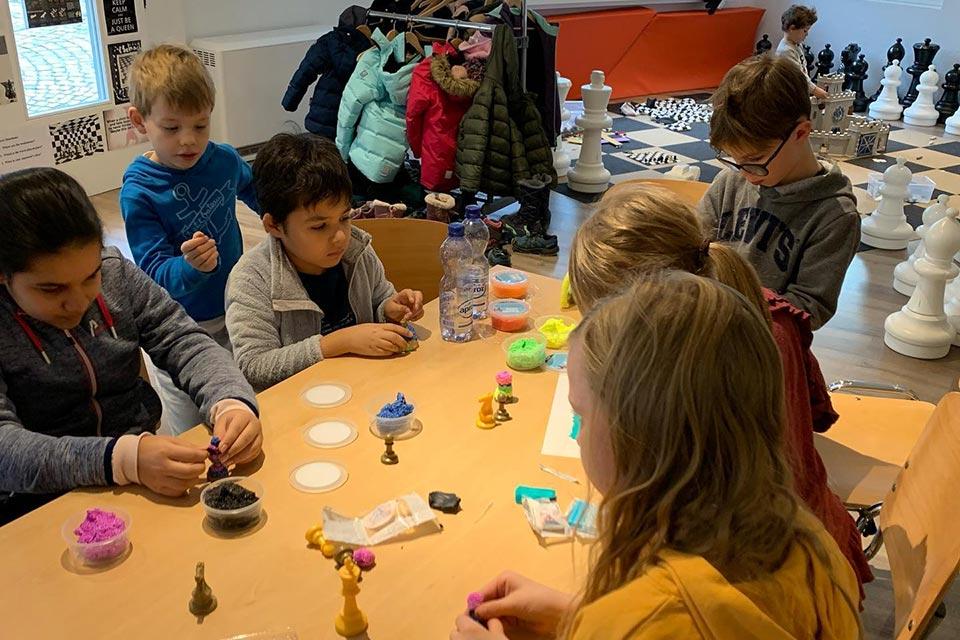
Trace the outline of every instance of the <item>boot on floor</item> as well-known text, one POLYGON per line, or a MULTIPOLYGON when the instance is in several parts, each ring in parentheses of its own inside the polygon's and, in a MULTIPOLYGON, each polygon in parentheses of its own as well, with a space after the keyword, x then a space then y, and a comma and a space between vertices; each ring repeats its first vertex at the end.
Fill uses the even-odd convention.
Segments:
POLYGON ((504 250, 503 229, 502 222, 485 217, 483 219, 488 229, 490 238, 485 252, 488 262, 491 266, 512 266, 510 255, 504 250))
POLYGON ((514 251, 520 253, 532 254, 548 256, 555 256, 559 254, 559 249, 557 236, 547 235, 527 235, 514 238, 512 245, 514 251))
POLYGON ((550 176, 540 174, 518 182, 520 209, 517 213, 504 216, 499 220, 504 223, 505 234, 511 238, 515 238, 531 235, 545 235, 550 223, 549 203, 551 182, 550 176))
POLYGON ((444 224, 450 224, 455 204, 453 196, 441 193, 430 193, 425 198, 427 219, 444 223, 444 224))

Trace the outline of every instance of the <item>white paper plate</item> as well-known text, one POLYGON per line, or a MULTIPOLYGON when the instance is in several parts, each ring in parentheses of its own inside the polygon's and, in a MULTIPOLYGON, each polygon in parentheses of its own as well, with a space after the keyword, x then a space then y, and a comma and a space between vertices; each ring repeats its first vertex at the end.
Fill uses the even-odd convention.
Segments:
POLYGON ((300 464, 292 470, 290 476, 290 481, 293 486, 301 491, 309 493, 320 493, 327 492, 337 489, 347 481, 348 475, 347 470, 341 465, 334 462, 322 460, 316 460, 300 464))
POLYGON ((308 404, 322 408, 331 408, 343 405, 351 399, 352 393, 351 387, 347 384, 336 382, 322 382, 313 385, 305 389, 301 394, 302 399, 308 404))
POLYGON ((353 442, 358 436, 358 432, 355 426, 349 421, 337 418, 314 420, 303 428, 303 436, 306 442, 312 446, 331 449, 343 447, 353 442))

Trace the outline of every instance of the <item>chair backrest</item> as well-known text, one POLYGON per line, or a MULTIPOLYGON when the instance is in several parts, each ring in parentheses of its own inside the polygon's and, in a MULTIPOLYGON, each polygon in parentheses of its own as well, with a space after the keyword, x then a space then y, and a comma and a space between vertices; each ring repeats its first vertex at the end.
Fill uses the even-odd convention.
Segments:
POLYGON ((632 184, 648 184, 652 186, 657 186, 672 191, 691 205, 696 206, 700 201, 710 185, 704 182, 686 180, 668 179, 657 179, 639 178, 622 182, 617 185, 632 184))
POLYGON ((943 397, 928 422, 891 490, 886 496, 880 515, 881 530, 890 565, 895 602, 895 638, 902 640, 921 637, 939 604, 960 568, 960 537, 956 533, 957 505, 956 497, 960 481, 960 393, 952 392, 943 397))
POLYGON ((440 246, 447 235, 447 225, 433 221, 402 218, 357 219, 353 223, 359 228, 371 234, 374 248, 384 266, 387 277, 398 290, 407 288, 422 291, 425 303, 439 296, 439 282, 442 276, 442 268, 439 255, 440 246))

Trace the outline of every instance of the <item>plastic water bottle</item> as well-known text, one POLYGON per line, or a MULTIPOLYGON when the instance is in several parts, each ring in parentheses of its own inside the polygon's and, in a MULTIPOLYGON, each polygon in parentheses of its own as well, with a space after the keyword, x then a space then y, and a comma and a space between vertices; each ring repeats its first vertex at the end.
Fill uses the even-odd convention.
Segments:
POLYGON ((473 250, 464 236, 464 225, 460 223, 453 223, 448 226, 448 238, 441 244, 440 257, 444 272, 440 285, 440 317, 441 335, 444 340, 452 342, 466 342, 473 338, 474 285, 469 269, 473 262, 473 250))
POLYGON ((477 205, 468 205, 465 210, 464 235, 471 246, 473 253, 473 260, 468 269, 470 279, 473 284, 472 297, 474 301, 473 317, 476 321, 487 317, 489 276, 489 263, 485 255, 490 236, 489 231, 481 216, 481 207, 477 205))

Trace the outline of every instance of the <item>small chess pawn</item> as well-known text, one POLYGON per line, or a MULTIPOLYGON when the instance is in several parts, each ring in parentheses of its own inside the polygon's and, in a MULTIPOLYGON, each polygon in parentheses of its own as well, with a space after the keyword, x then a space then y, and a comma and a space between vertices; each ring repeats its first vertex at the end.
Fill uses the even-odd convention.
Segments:
POLYGON ((498 405, 498 410, 495 416, 495 420, 498 422, 504 422, 512 420, 512 416, 508 412, 505 407, 505 401, 502 396, 497 399, 498 405))
POLYGON ((772 43, 769 39, 768 34, 763 34, 761 40, 756 43, 755 48, 755 55, 762 55, 768 52, 772 49, 772 43))
POLYGON ((882 88, 878 98, 869 106, 869 115, 873 118, 890 121, 899 120, 904 107, 899 103, 898 88, 901 84, 902 70, 899 61, 895 60, 884 70, 884 77, 881 82, 882 88))
POLYGON ((918 90, 918 96, 912 105, 904 110, 904 123, 916 126, 930 127, 935 125, 939 116, 934 106, 934 94, 939 88, 939 77, 935 65, 931 64, 927 70, 921 74, 918 90))
POLYGON ((342 584, 343 607, 335 619, 335 629, 337 634, 348 638, 360 635, 368 629, 368 621, 366 615, 359 609, 356 597, 360 593, 359 582, 361 573, 351 556, 345 556, 343 560, 343 564, 337 572, 342 584))
POLYGON ((817 56, 816 75, 819 76, 828 75, 832 69, 835 57, 835 52, 831 49, 831 45, 829 43, 824 45, 824 49, 819 52, 817 56))
POLYGON ((212 482, 229 476, 229 472, 227 468, 220 459, 221 453, 219 448, 220 440, 219 436, 213 436, 207 448, 208 456, 211 462, 211 466, 207 469, 207 478, 208 482, 212 482))
POLYGON ((956 328, 948 321, 944 301, 946 282, 957 276, 960 270, 953 262, 953 257, 960 249, 960 222, 956 219, 955 215, 948 215, 930 227, 925 236, 925 254, 916 261, 915 268, 919 277, 914 293, 906 305, 886 319, 884 341, 887 346, 897 352, 911 357, 923 359, 937 359, 947 355, 957 335, 956 328))
POLYGON ((591 83, 581 87, 581 93, 584 105, 584 113, 576 119, 576 125, 583 130, 580 154, 575 166, 567 175, 569 188, 575 191, 586 193, 602 193, 608 188, 611 174, 604 166, 601 148, 603 130, 612 127, 612 118, 606 113, 612 91, 610 86, 605 85, 605 76, 602 71, 596 70, 591 73, 591 83))
POLYGON ((189 611, 195 616, 202 618, 213 612, 217 606, 217 602, 216 597, 212 594, 212 590, 205 581, 205 566, 203 562, 198 562, 195 571, 195 585, 189 605, 189 611))
POLYGON ((389 435, 384 438, 385 446, 385 450, 381 457, 382 464, 389 465, 395 465, 399 463, 399 458, 393 448, 394 442, 393 436, 389 435))
POLYGON ((491 429, 497 425, 492 407, 493 399, 493 393, 489 393, 478 399, 481 405, 475 424, 478 428, 485 429, 491 429))
MULTIPOLYGON (((558 131, 558 136, 556 142, 556 146, 553 154, 554 162, 554 167, 557 173, 558 178, 565 178, 571 167, 571 159, 562 135, 562 131, 558 131)), ((566 109, 565 104, 566 98, 572 86, 571 80, 562 77, 558 71, 556 77, 558 92, 558 96, 561 112, 561 128, 571 118, 571 113, 566 109)))
POLYGON ((955 114, 960 107, 960 64, 954 64, 952 69, 947 72, 944 77, 944 82, 941 86, 945 91, 935 106, 939 114, 938 123, 943 124, 951 116, 955 114))
POLYGON ((907 159, 898 157, 896 164, 885 170, 883 183, 880 189, 881 199, 873 213, 861 222, 861 241, 871 247, 892 250, 905 249, 910 239, 914 238, 914 229, 907 223, 903 205, 908 195, 908 187, 913 175, 905 165, 907 159))
POLYGON ((915 268, 915 263, 924 253, 924 244, 923 239, 927 231, 932 225, 948 215, 956 215, 956 210, 948 208, 949 195, 943 194, 938 197, 938 201, 925 209, 922 216, 923 224, 915 230, 921 239, 914 252, 907 260, 900 263, 896 266, 894 274, 894 289, 903 295, 910 296, 915 288, 918 278, 915 268))

